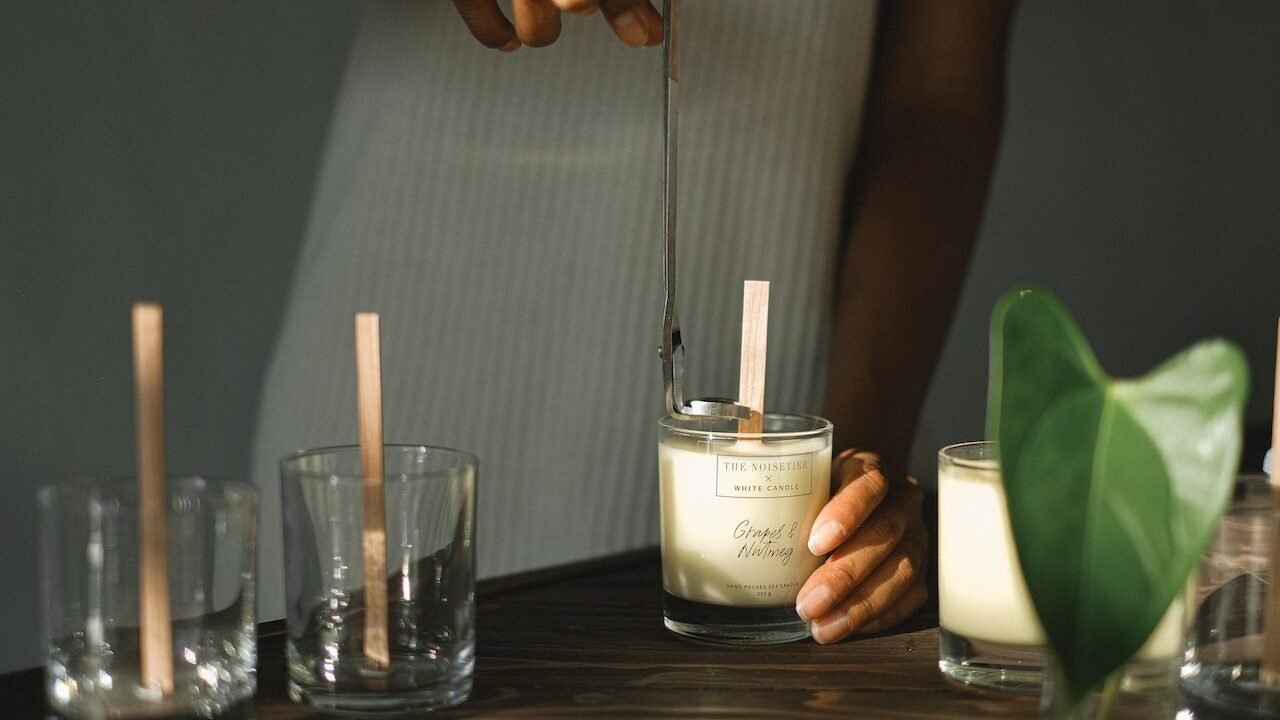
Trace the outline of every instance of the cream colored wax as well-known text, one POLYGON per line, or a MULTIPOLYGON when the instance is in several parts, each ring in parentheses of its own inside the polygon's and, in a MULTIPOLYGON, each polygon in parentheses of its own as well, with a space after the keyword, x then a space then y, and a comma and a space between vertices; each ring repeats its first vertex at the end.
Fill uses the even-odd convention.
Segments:
POLYGON ((690 438, 668 437, 659 445, 659 469, 664 589, 686 600, 730 606, 779 606, 792 604, 801 585, 823 560, 806 549, 812 521, 829 497, 831 453, 828 438, 811 438, 773 442, 745 441, 711 444, 690 438))
MULTIPOLYGON (((965 460, 964 466, 944 465, 939 467, 939 594, 940 626, 967 639, 1026 646, 1042 646, 1046 641, 1026 588, 1015 550, 998 465, 995 460, 965 460)), ((1177 598, 1138 655, 1140 659, 1169 658, 1181 652, 1185 626, 1185 598, 1177 598)))

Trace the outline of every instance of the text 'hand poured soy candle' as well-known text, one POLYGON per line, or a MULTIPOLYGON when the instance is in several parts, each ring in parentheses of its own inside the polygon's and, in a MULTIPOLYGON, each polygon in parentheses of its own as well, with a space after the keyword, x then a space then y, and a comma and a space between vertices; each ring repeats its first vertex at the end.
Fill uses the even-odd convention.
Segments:
POLYGON ((808 625, 794 612, 798 589, 822 561, 806 548, 812 523, 829 496, 832 425, 821 417, 764 412, 765 362, 767 344, 768 282, 747 282, 744 293, 739 405, 750 409, 749 417, 697 416, 672 412, 660 421, 659 467, 665 624, 674 632, 709 640, 739 643, 777 643, 808 637, 808 625))

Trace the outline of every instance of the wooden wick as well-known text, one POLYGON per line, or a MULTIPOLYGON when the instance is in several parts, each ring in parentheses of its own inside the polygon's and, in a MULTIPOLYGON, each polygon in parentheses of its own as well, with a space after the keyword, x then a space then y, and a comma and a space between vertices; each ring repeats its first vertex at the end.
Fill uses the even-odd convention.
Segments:
POLYGON ((746 281, 744 285, 742 333, 741 342, 739 404, 750 408, 750 418, 739 420, 738 432, 743 433, 763 433, 763 422, 766 370, 769 288, 769 281, 746 281))
POLYGON ((355 328, 360 451, 363 476, 363 525, 364 591, 365 607, 363 648, 366 659, 374 667, 385 670, 390 664, 388 637, 386 521, 385 512, 380 339, 379 315, 375 313, 357 313, 355 328))
POLYGON ((163 314, 160 306, 153 303, 136 303, 132 310, 132 335, 138 480, 138 519, 140 643, 141 657, 141 682, 144 687, 167 695, 173 692, 172 635, 168 572, 167 498, 164 441, 163 358, 163 314))
POLYGON ((1269 580, 1265 606, 1263 655, 1260 671, 1260 678, 1264 684, 1273 686, 1280 685, 1280 526, 1276 519, 1280 514, 1280 449, 1280 403, 1280 322, 1278 322, 1275 384, 1273 394, 1273 416, 1272 441, 1273 465, 1271 469, 1270 481, 1272 501, 1272 515, 1270 519, 1271 541, 1269 552, 1269 580))

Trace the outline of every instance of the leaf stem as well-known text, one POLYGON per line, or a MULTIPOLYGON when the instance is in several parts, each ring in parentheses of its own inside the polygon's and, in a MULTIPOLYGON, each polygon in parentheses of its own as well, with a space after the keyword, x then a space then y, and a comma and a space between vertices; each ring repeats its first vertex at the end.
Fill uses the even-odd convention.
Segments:
POLYGON ((1110 720, 1112 714, 1113 706, 1123 678, 1124 671, 1123 666, 1107 676, 1100 694, 1095 720, 1110 720))

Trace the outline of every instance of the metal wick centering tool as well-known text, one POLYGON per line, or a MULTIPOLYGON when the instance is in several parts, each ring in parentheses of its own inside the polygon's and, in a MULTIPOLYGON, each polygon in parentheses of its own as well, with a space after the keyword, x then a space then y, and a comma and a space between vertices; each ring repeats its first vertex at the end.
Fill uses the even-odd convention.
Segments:
POLYGON ((686 405, 683 393, 683 377, 685 353, 681 338, 676 301, 676 176, 677 170, 679 57, 678 34, 680 0, 663 0, 664 31, 664 214, 663 227, 665 248, 663 273, 665 293, 662 343, 659 351, 663 366, 666 411, 673 417, 683 419, 708 418, 731 419, 749 419, 751 409, 724 398, 691 399, 686 405))

